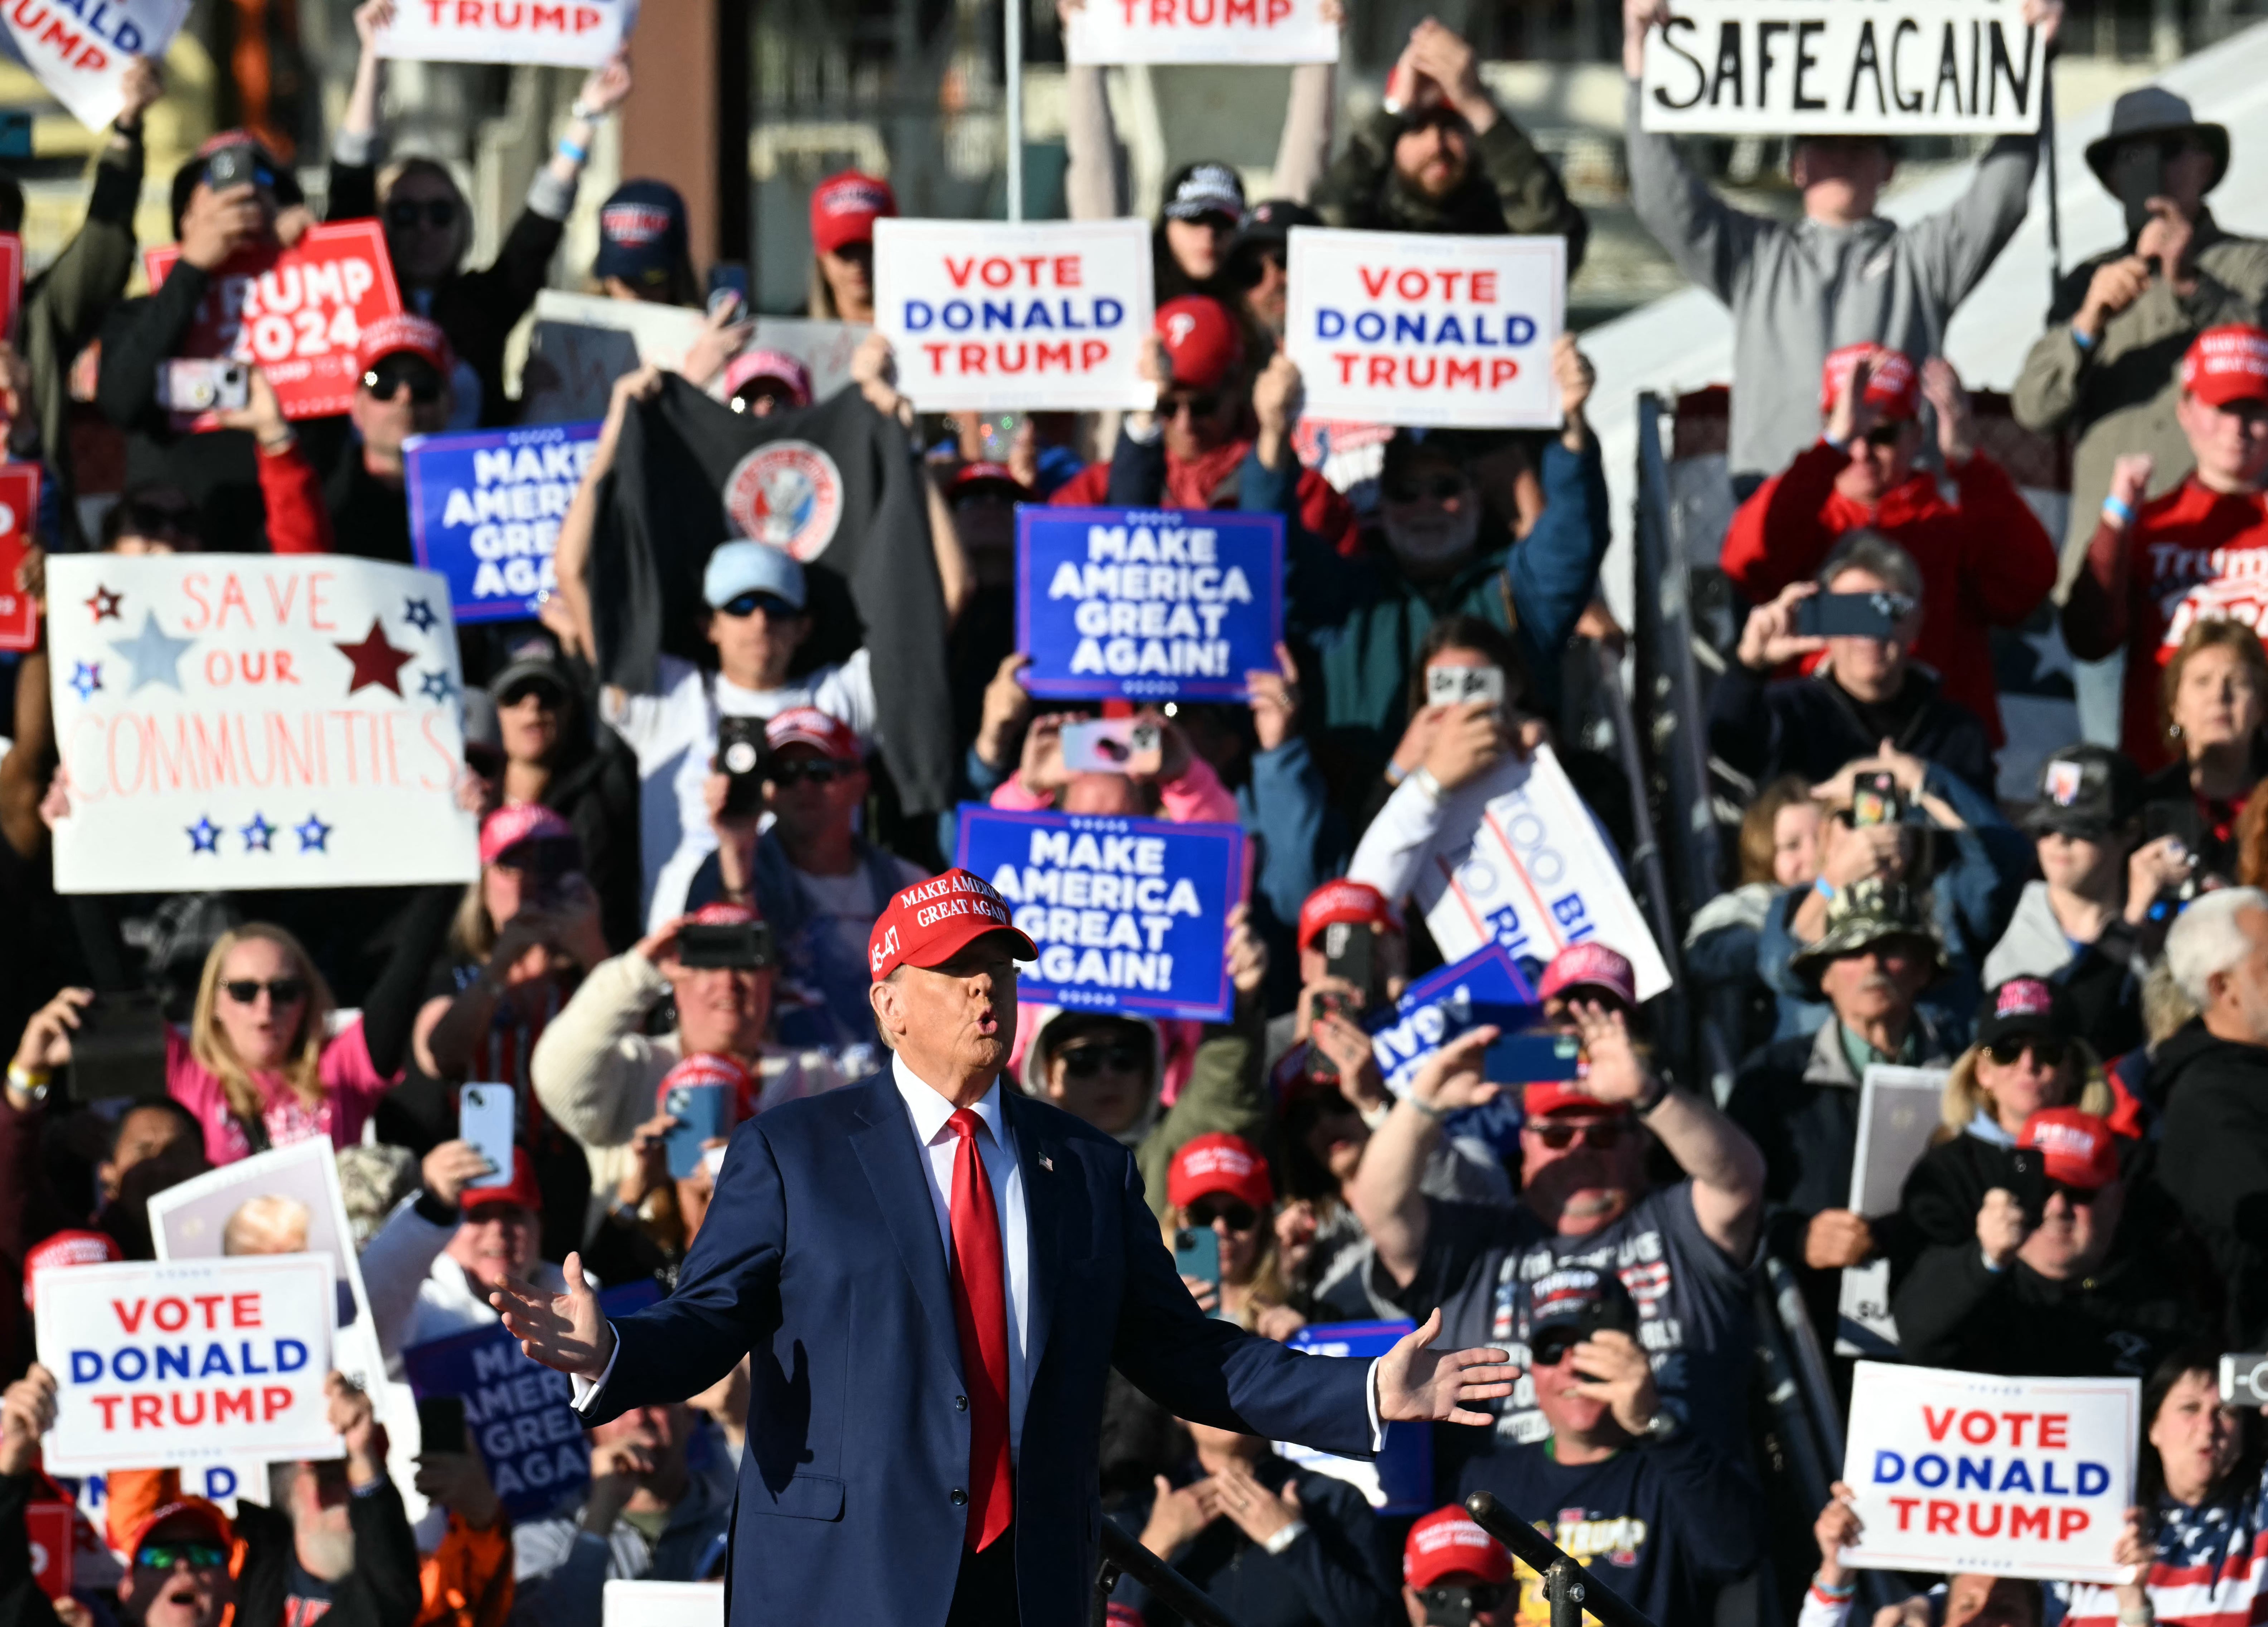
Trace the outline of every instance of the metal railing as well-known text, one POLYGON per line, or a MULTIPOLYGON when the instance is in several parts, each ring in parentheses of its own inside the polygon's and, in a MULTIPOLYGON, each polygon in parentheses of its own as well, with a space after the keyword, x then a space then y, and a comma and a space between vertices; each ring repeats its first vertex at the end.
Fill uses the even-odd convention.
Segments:
POLYGON ((1149 1590, 1152 1595, 1193 1627, 1238 1627, 1235 1622, 1191 1581, 1106 1518, 1101 1527, 1101 1557, 1089 1616, 1090 1627, 1106 1627, 1109 1598, 1121 1574, 1131 1575, 1149 1590))
POLYGON ((1492 1494, 1484 1491, 1471 1494, 1464 1505, 1473 1520, 1543 1579, 1551 1627, 1580 1627, 1582 1617, 1587 1614, 1607 1627, 1654 1627, 1650 1619, 1607 1586, 1590 1578, 1575 1559, 1543 1534, 1512 1514, 1492 1494))

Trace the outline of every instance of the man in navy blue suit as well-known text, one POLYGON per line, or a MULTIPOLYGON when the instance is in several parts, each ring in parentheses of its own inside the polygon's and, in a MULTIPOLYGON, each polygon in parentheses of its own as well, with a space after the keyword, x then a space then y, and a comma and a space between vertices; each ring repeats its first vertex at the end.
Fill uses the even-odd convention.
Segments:
POLYGON ((1116 1367, 1175 1416, 1347 1455, 1369 1455, 1386 1420, 1489 1421, 1469 1403, 1508 1394, 1514 1374, 1503 1350, 1432 1351, 1439 1314, 1374 1363, 1306 1356, 1201 1314, 1174 1270, 1130 1153, 1112 1138, 998 1083, 1016 1039, 1016 962, 1037 952, 983 879, 956 869, 902 890, 876 921, 870 944, 872 1007, 895 1062, 889 1075, 769 1111, 735 1132, 700 1233, 672 1297, 615 1325, 604 1319, 573 1255, 564 1264, 569 1293, 554 1298, 510 1285, 492 1300, 528 1355, 570 1375, 586 1422, 698 1394, 752 1351, 752 1396, 726 1585, 732 1626, 1073 1627, 1087 1619, 1100 1528, 1097 1456, 1107 1369, 1116 1367))

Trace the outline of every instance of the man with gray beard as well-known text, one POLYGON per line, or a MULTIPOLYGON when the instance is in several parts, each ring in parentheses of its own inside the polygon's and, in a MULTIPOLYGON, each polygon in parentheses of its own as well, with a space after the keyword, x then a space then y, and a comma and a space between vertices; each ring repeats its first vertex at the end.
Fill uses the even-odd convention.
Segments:
POLYGON ((1884 1239, 1845 1208, 1856 1143, 1861 1083, 1869 1065, 1947 1066, 1960 1050, 1916 1002, 1947 969, 1947 958, 1921 898, 1904 884, 1871 877, 1850 884, 1829 904, 1824 934, 1794 955, 1789 968, 1832 1012, 1816 1033, 1778 1040, 1753 1054, 1741 1071, 1726 1110, 1762 1148, 1767 1167, 1765 1246, 1797 1269, 1816 1327, 1833 1327, 1840 1271, 1879 1253, 1884 1239))

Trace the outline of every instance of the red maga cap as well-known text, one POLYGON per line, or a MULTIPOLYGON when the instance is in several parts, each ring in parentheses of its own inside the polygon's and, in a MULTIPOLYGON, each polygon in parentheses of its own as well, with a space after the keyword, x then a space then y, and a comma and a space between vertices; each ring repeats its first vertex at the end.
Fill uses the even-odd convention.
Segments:
POLYGON ((23 1276, 23 1298, 27 1309, 34 1308, 34 1282, 40 1270, 118 1261, 124 1258, 114 1240, 106 1233, 89 1230, 69 1230, 52 1233, 25 1254, 23 1276))
POLYGON ((234 1536, 232 1522, 217 1505, 202 1498, 183 1497, 160 1505, 136 1525, 124 1549, 129 1564, 152 1533, 167 1522, 177 1519, 193 1518, 223 1547, 232 1546, 234 1536))
POLYGON ((1634 970, 1627 958, 1602 943, 1587 942, 1568 945, 1558 952, 1548 965, 1537 990, 1540 1001, 1557 997, 1574 987, 1602 988, 1632 1008, 1638 1004, 1634 970))
POLYGON ((990 884, 966 869, 954 869, 900 891, 877 919, 870 935, 870 973, 874 982, 885 980, 902 965, 930 969, 949 959, 968 943, 988 932, 1006 931, 1013 940, 1012 955, 1018 960, 1036 960, 1038 952, 1030 937, 1014 927, 1009 907, 990 884))
POLYGON ((856 171, 844 171, 823 180, 814 192, 809 209, 810 233, 817 250, 836 253, 847 245, 871 241, 874 219, 899 215, 895 192, 885 180, 856 171))
POLYGON ((1365 883, 1342 879, 1327 882, 1310 894, 1300 906, 1297 929, 1297 946, 1305 950, 1325 926, 1341 922, 1366 922, 1380 929, 1399 933, 1403 928, 1394 905, 1376 888, 1365 883))
POLYGON ((1828 355, 1822 376, 1821 410, 1822 417, 1832 411, 1836 398, 1861 359, 1871 367, 1864 400, 1892 418, 1918 419, 1920 409, 1918 371, 1906 355, 1870 342, 1843 346, 1828 355))
POLYGON ((2226 324, 2205 329, 2192 343, 2181 363, 2182 388, 2210 405, 2223 406, 2242 400, 2268 401, 2268 331, 2249 324, 2226 324))
POLYGON ((1631 1112, 1627 1104, 1602 1102, 1581 1091, 1572 1081, 1547 1081, 1525 1083, 1522 1093, 1523 1117, 1530 1121, 1564 1113, 1580 1113, 1594 1115, 1620 1116, 1631 1112))
POLYGON ((814 398, 814 387, 808 369, 799 359, 777 350, 759 348, 744 351, 727 365, 725 378, 725 392, 727 398, 739 395, 747 385, 758 379, 770 380, 787 387, 792 406, 808 406, 814 398))
POLYGON ((656 1089, 656 1111, 663 1110, 669 1091, 681 1087, 726 1086, 733 1091, 734 1120, 753 1116, 761 1090, 753 1074, 735 1059, 722 1054, 697 1053, 681 1059, 663 1076, 656 1089))
POLYGON ((833 760, 858 763, 864 761, 864 752, 855 730, 837 718, 811 706, 796 706, 776 714, 766 726, 767 743, 775 752, 792 744, 809 745, 833 760))
POLYGON ((2018 1137, 2019 1147, 2041 1151, 2048 1179, 2092 1193, 2119 1176, 2118 1157, 2113 1134, 2104 1118, 2073 1108, 2059 1107, 2037 1110, 2027 1120, 2018 1137))
POLYGON ((1169 1166, 1167 1187, 1168 1204, 1183 1209, 1211 1193, 1226 1193, 1262 1210, 1275 1202, 1272 1183, 1266 1161, 1257 1148, 1241 1137, 1228 1133, 1211 1133, 1192 1138, 1177 1150, 1169 1166))
POLYGON ((1241 357, 1243 342, 1233 320, 1222 304, 1204 295, 1187 295, 1170 301, 1157 309, 1154 324, 1170 359, 1174 386, 1202 392, 1216 389, 1226 380, 1241 357))
POLYGON ((405 352, 418 355, 446 376, 453 370, 454 358, 443 330, 430 319, 412 314, 399 314, 380 318, 362 329, 357 350, 357 368, 363 373, 372 370, 381 359, 392 354, 405 352))
POLYGON ((483 867, 493 863, 512 847, 530 840, 579 840, 571 823, 553 810, 536 803, 513 803, 495 810, 482 824, 479 842, 479 859, 483 867))
POLYGON ((543 1207, 541 1192, 536 1180, 532 1153, 524 1147, 514 1147, 512 1179, 502 1185, 484 1187, 467 1186, 460 1194, 460 1214, 468 1220, 475 1210, 488 1205, 510 1204, 539 1214, 543 1207))
POLYGON ((1403 1568, 1405 1583, 1413 1589, 1425 1589, 1449 1574, 1469 1574, 1486 1583, 1500 1584, 1511 1580, 1513 1567, 1508 1552, 1454 1504, 1425 1515, 1413 1524, 1405 1541, 1403 1568))

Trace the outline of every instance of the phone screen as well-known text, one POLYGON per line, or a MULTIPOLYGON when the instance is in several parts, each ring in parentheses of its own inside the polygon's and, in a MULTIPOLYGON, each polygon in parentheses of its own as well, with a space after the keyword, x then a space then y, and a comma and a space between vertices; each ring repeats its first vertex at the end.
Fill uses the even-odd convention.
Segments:
POLYGON ((1150 774, 1159 772, 1162 760, 1161 728, 1152 721, 1119 718, 1065 724, 1058 736, 1064 768, 1072 772, 1150 774))
POLYGON ((422 1397, 416 1404, 422 1452, 462 1453, 468 1449, 464 1400, 460 1395, 422 1397))
POLYGON ((1912 606, 1903 596, 1887 593, 1820 594, 1798 602, 1796 609, 1796 632, 1802 636, 1889 639, 1894 635, 1897 622, 1912 606))
POLYGON ((1499 667, 1462 667, 1444 665, 1429 668, 1426 674, 1428 705, 1464 704, 1477 702, 1501 705, 1505 698, 1505 675, 1499 667))
POLYGON ((1511 1083, 1572 1080, 1582 1076, 1583 1063, 1580 1040, 1575 1035, 1531 1031, 1500 1035, 1484 1053, 1483 1076, 1491 1083, 1511 1083))
POLYGON ((1887 773, 1862 774, 1854 779, 1852 820, 1854 826, 1861 827, 1899 823, 1904 816, 1904 795, 1894 775, 1887 773))
POLYGON ((473 1189, 500 1187, 512 1183, 515 1167, 516 1099, 512 1088, 505 1083, 466 1083, 460 1091, 460 1137, 482 1154, 492 1165, 492 1172, 467 1183, 473 1189))

